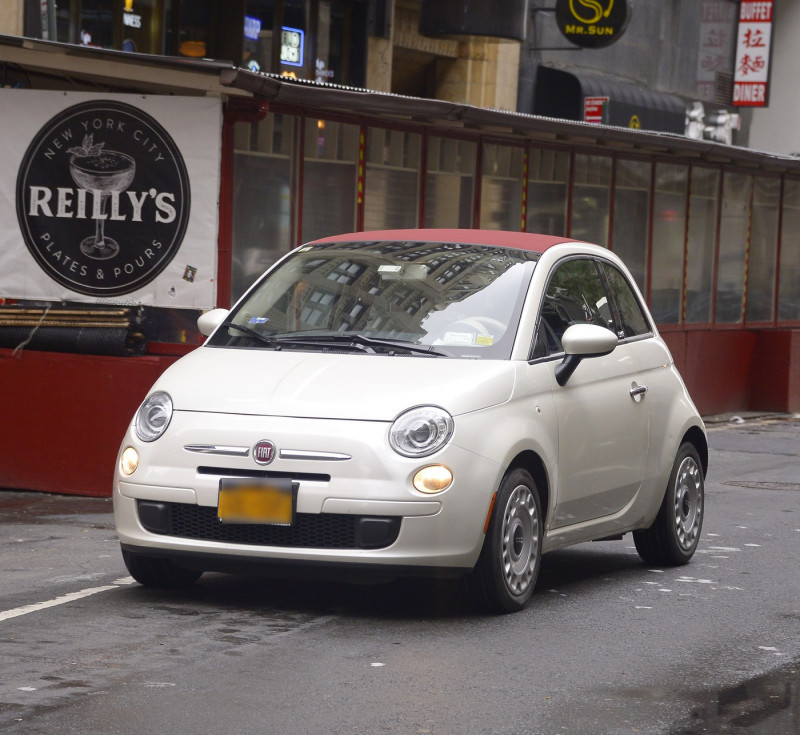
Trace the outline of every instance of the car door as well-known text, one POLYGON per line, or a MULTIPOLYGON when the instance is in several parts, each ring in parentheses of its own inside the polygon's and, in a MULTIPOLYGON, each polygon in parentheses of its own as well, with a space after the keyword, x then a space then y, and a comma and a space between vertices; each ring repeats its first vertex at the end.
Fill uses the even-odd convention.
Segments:
POLYGON ((546 350, 558 423, 558 479, 550 528, 566 527, 619 513, 634 497, 643 481, 647 461, 649 428, 648 414, 643 405, 634 342, 627 340, 616 306, 610 296, 609 283, 595 258, 581 257, 563 261, 555 266, 548 282, 537 329, 537 351, 546 350), (558 385, 554 373, 563 356, 560 338, 570 325, 587 323, 599 325, 614 331, 621 340, 611 354, 584 359, 564 386, 558 385))

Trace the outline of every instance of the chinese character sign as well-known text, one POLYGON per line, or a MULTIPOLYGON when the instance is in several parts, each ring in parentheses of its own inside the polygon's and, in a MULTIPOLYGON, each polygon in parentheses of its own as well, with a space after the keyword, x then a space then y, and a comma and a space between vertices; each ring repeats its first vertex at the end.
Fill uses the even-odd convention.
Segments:
POLYGON ((715 92, 715 82, 718 74, 728 72, 732 69, 735 35, 737 6, 727 0, 702 0, 700 8, 701 17, 699 37, 697 73, 697 95, 700 100, 713 100, 715 92))
POLYGON ((740 7, 737 40, 737 50, 734 73, 733 106, 766 107, 768 95, 770 48, 773 14, 773 0, 741 0, 740 7))

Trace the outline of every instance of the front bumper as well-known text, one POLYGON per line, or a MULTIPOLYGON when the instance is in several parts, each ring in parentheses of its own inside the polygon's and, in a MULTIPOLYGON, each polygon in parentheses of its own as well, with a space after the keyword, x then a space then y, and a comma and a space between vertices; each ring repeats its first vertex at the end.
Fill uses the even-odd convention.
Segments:
POLYGON ((417 460, 397 456, 390 448, 386 437, 389 425, 383 422, 322 420, 176 412, 165 435, 150 444, 140 442, 130 430, 121 447, 132 446, 140 453, 140 466, 133 475, 126 478, 117 471, 114 490, 115 519, 121 544, 128 550, 183 558, 201 569, 205 558, 209 569, 240 563, 272 562, 355 566, 365 568, 435 568, 468 569, 475 565, 483 542, 483 530, 492 495, 499 481, 500 465, 458 446, 457 437, 435 456, 417 460), (216 509, 220 479, 233 476, 288 477, 298 485, 296 526, 289 527, 218 523, 216 509), (275 460, 265 467, 255 463, 251 456, 211 455, 190 451, 187 447, 207 446, 249 448, 267 436, 278 447, 275 460), (452 469, 454 482, 445 492, 430 496, 414 490, 411 479, 421 467, 442 463, 452 469))

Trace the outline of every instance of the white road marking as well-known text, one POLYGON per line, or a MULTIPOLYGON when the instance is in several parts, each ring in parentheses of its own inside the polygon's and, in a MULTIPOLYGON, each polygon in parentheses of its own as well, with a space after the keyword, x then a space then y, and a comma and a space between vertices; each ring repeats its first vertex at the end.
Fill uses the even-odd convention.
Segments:
POLYGON ((48 608, 64 604, 102 592, 118 588, 120 586, 134 583, 133 577, 124 577, 114 581, 111 585, 89 588, 75 592, 69 593, 47 601, 32 604, 5 611, 0 611, 0 622, 48 608))

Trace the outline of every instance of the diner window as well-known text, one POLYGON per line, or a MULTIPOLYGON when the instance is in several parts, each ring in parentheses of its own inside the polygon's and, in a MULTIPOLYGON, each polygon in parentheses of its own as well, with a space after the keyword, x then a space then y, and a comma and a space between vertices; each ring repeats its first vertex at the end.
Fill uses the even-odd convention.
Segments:
POLYGON ((781 232, 781 258, 780 263, 779 306, 778 316, 781 321, 800 321, 800 179, 786 179, 784 184, 783 209, 781 232))
POLYGON ((486 229, 520 231, 522 218, 523 169, 524 153, 521 148, 489 143, 483 145, 483 155, 480 216, 480 227, 486 229))
POLYGON ((413 228, 418 226, 418 210, 419 170, 421 138, 419 134, 379 128, 369 128, 367 139, 364 202, 364 226, 365 230, 413 228))
POLYGON ((682 299, 685 233, 686 229, 686 206, 688 186, 688 170, 686 166, 660 163, 656 165, 655 188, 653 203, 653 231, 652 256, 651 311, 656 322, 662 324, 676 324, 680 322, 682 299))
POLYGON ((529 155, 529 168, 526 231, 554 235, 566 235, 567 187, 569 172, 569 153, 562 151, 543 149, 532 149, 529 155))
POLYGON ((750 218, 750 204, 753 181, 752 175, 733 172, 727 172, 723 178, 723 192, 716 297, 716 322, 730 324, 741 323, 743 319, 744 299, 744 291, 750 218))
POLYGON ((426 194, 424 226, 436 228, 468 228, 472 227, 473 203, 477 144, 471 141, 431 136, 428 141, 426 180, 426 194))
POLYGON ((614 215, 612 248, 623 260, 633 276, 639 288, 644 292, 646 284, 650 189, 652 165, 648 162, 621 159, 616 162, 614 197, 614 215))
POLYGON ((716 239, 719 195, 720 171, 699 167, 693 167, 691 174, 691 190, 689 210, 686 276, 685 311, 684 319, 686 323, 709 323, 711 319, 711 297, 713 282, 713 262, 716 239))
POLYGON ((217 46, 214 30, 219 23, 216 5, 210 0, 179 0, 176 5, 172 7, 171 13, 178 22, 172 32, 174 36, 171 40, 177 51, 177 55, 193 58, 219 58, 219 50, 217 46))
POLYGON ((612 161, 611 157, 582 154, 576 154, 574 158, 574 183, 573 188, 571 226, 570 234, 573 238, 595 243, 607 247, 608 243, 611 171, 612 161))
POLYGON ((164 24, 162 20, 164 13, 163 3, 159 0, 137 0, 135 4, 131 3, 130 8, 124 7, 121 11, 121 17, 116 27, 114 47, 124 51, 151 54, 164 54, 164 24))
MULTIPOLYGON (((275 72, 278 68, 278 61, 280 54, 281 34, 274 31, 276 16, 280 25, 283 12, 282 5, 279 0, 245 0, 244 34, 241 66, 255 72, 275 72)), ((298 19, 294 18, 289 21, 283 21, 285 25, 305 27, 304 19, 298 23, 298 19)))
POLYGON ((306 241, 355 230, 357 174, 360 130, 358 125, 307 118, 305 124, 302 224, 302 239, 306 241))
POLYGON ((780 178, 757 177, 754 182, 752 216, 748 267, 747 271, 746 318, 748 322, 769 322, 773 321, 775 289, 780 197, 780 178))
POLYGON ((281 114, 270 114, 257 123, 237 122, 234 128, 234 145, 231 290, 234 302, 261 273, 291 248, 292 197, 291 158, 294 142, 295 117, 281 114))

